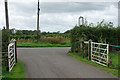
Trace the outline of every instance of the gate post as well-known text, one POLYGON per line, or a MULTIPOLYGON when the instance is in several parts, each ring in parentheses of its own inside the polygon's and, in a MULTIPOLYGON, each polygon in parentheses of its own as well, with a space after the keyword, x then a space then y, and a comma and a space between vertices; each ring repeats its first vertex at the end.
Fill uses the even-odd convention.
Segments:
POLYGON ((15 54, 16 64, 17 62, 17 49, 16 44, 17 46, 17 41, 16 40, 14 41, 15 45, 15 54))
POLYGON ((88 60, 91 60, 91 44, 92 40, 90 39, 88 43, 88 60))

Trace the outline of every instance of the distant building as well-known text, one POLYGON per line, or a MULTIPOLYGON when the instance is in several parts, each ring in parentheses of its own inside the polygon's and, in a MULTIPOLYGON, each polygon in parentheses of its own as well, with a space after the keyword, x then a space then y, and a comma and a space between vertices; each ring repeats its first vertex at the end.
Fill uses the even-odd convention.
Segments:
POLYGON ((17 32, 15 28, 13 28, 12 31, 13 35, 14 34, 17 32))

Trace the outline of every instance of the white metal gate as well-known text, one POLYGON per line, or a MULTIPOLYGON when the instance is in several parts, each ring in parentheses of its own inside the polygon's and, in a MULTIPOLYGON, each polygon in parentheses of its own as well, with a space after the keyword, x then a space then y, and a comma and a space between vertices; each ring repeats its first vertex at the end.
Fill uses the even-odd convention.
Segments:
POLYGON ((108 59, 109 48, 109 44, 105 44, 101 43, 91 42, 91 61, 95 62, 104 66, 108 66, 108 61, 109 57, 108 59))
POLYGON ((16 62, 15 53, 15 42, 14 41, 8 45, 8 64, 9 72, 12 70, 16 62))

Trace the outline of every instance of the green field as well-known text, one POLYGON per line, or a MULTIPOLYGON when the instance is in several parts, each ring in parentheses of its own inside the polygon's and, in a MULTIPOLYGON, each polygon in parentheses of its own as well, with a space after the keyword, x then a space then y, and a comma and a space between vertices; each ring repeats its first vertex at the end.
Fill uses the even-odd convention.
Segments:
POLYGON ((37 42, 39 43, 31 42, 32 43, 28 42, 24 42, 20 43, 18 41, 17 46, 18 47, 70 47, 70 41, 68 41, 58 44, 54 44, 46 42, 37 42))
MULTIPOLYGON (((118 76, 118 69, 108 68, 100 65, 91 61, 87 60, 88 58, 87 57, 85 58, 80 57, 78 54, 74 53, 68 53, 68 54, 78 60, 85 62, 94 66, 100 68, 100 69, 110 73, 116 76, 118 76)), ((115 66, 116 63, 115 63, 117 59, 116 60, 117 55, 114 55, 113 59, 112 60, 115 66)))
POLYGON ((4 65, 3 68, 3 73, 2 74, 3 80, 7 78, 7 79, 12 78, 25 78, 25 70, 23 64, 19 59, 18 62, 15 66, 11 72, 6 71, 6 69, 4 65))

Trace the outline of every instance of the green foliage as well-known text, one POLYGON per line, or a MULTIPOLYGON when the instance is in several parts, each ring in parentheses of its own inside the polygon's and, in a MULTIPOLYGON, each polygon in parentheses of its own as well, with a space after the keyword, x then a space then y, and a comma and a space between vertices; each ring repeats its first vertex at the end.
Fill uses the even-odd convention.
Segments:
MULTIPOLYGON (((33 30, 19 30, 11 29, 10 32, 11 36, 10 34, 10 39, 14 38, 14 39, 18 40, 19 39, 30 39, 37 40, 37 31, 35 30, 31 31, 33 30)), ((54 32, 40 32, 39 38, 40 36, 40 38, 43 37, 52 37, 61 36, 67 38, 71 37, 70 36, 70 32, 68 29, 68 31, 64 33, 60 33, 60 31, 54 32)))
POLYGON ((10 32, 11 33, 10 38, 11 40, 13 38, 17 40, 17 42, 22 43, 35 43, 39 42, 37 43, 41 42, 39 43, 43 42, 43 43, 58 44, 65 45, 66 43, 64 42, 69 41, 70 34, 69 31, 66 33, 60 33, 59 31, 55 32, 42 32, 40 33, 40 37, 39 41, 37 41, 37 37, 36 32, 37 34, 36 30, 32 31, 33 30, 19 30, 11 29, 10 32))
MULTIPOLYGON (((88 45, 86 45, 81 41, 87 41, 91 39, 94 42, 105 43, 107 44, 120 45, 120 35, 119 37, 120 32, 120 28, 118 26, 117 28, 113 27, 113 23, 111 22, 108 23, 104 23, 104 19, 102 22, 98 23, 99 24, 95 27, 91 27, 90 25, 88 26, 84 25, 79 27, 77 26, 74 27, 71 31, 70 37, 71 43, 71 53, 76 54, 74 55, 78 55, 82 58, 87 58, 88 56, 88 45), (83 46, 81 49, 81 42, 83 46)), ((111 57, 111 63, 109 63, 109 68, 116 69, 118 69, 120 65, 118 65, 118 54, 111 53, 112 50, 113 52, 113 48, 111 46, 110 48, 110 52, 109 57, 111 57)), ((116 48, 115 47, 115 51, 116 51, 120 50, 120 49, 116 48)), ((119 51, 118 53, 120 53, 119 51)))
POLYGON ((2 42, 2 30, 0 30, 0 42, 2 42))
POLYGON ((2 32, 2 51, 5 52, 7 51, 7 47, 9 43, 9 35, 7 30, 5 29, 3 29, 2 32))
MULTIPOLYGON (((9 35, 7 30, 5 29, 3 29, 2 32, 2 53, 3 51, 2 56, 2 61, 3 59, 2 66, 8 67, 7 66, 7 60, 5 60, 8 55, 7 51, 8 52, 9 37, 9 35)), ((6 69, 7 69, 7 68, 6 67, 6 69)))
POLYGON ((87 41, 90 39, 92 39, 92 41, 96 42, 105 43, 109 44, 120 45, 120 38, 119 34, 120 32, 120 28, 116 27, 118 28, 113 28, 112 25, 113 27, 113 23, 111 23, 111 22, 107 24, 106 22, 105 24, 103 20, 102 22, 101 22, 95 27, 86 26, 84 25, 80 27, 76 26, 71 30, 70 41, 71 39, 71 48, 72 52, 79 53, 81 52, 79 47, 81 42, 80 41, 80 40, 87 41))
POLYGON ((43 42, 48 42, 54 44, 60 44, 64 41, 66 41, 66 38, 65 38, 61 36, 56 36, 58 37, 41 37, 40 41, 43 42))
MULTIPOLYGON (((6 69, 4 65, 2 69, 3 71, 2 75, 3 79, 4 80, 4 79, 7 80, 9 78, 10 79, 11 78, 25 78, 25 71, 23 63, 22 63, 19 59, 17 64, 16 62, 16 64, 12 71, 10 72, 6 71, 6 69)), ((22 79, 23 80, 25 79, 22 79)), ((21 80, 21 79, 20 79, 20 80, 21 80)))
POLYGON ((111 59, 110 60, 109 67, 115 69, 116 69, 120 68, 120 66, 119 68, 120 64, 118 62, 119 57, 118 56, 120 53, 120 51, 115 51, 117 52, 110 52, 109 56, 111 59))
POLYGON ((47 42, 40 42, 36 43, 30 42, 25 42, 19 43, 18 41, 17 46, 18 47, 70 47, 70 42, 68 41, 64 42, 63 42, 59 44, 54 44, 47 42))
POLYGON ((83 41, 87 39, 87 35, 89 37, 86 33, 89 33, 87 31, 87 27, 82 26, 80 27, 75 26, 75 28, 71 30, 70 41, 71 39, 71 51, 76 53, 80 53, 78 54, 84 57, 88 55, 87 54, 86 52, 87 52, 85 48, 87 47, 83 44, 83 41), (83 47, 81 47, 82 44, 83 47))

